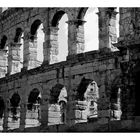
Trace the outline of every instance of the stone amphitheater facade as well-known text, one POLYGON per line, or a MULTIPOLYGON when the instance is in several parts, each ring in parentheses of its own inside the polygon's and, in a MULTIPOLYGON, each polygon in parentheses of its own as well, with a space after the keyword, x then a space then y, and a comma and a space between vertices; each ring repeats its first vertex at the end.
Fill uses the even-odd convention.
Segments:
POLYGON ((84 17, 89 7, 64 8, 58 7, 50 8, 9 8, 3 12, 1 7, 0 20, 0 104, 0 126, 1 132, 91 132, 104 131, 108 132, 117 131, 140 131, 140 111, 139 107, 140 103, 139 87, 140 79, 140 14, 140 8, 119 8, 119 13, 117 12, 115 7, 106 7, 98 8, 99 48, 98 50, 84 53, 85 44, 84 33, 84 17), (57 63, 58 48, 59 50, 58 39, 58 22, 65 13, 68 17, 68 53, 67 60, 62 62, 57 63), (43 26, 44 37, 43 50, 43 62, 41 65, 37 60, 37 30, 41 23, 43 26), (20 68, 20 41, 22 32, 24 33, 23 40, 23 69, 20 68), (119 25, 119 38, 117 38, 116 27, 116 15, 120 14, 119 25), (94 86, 92 95, 88 94, 87 88, 94 86))

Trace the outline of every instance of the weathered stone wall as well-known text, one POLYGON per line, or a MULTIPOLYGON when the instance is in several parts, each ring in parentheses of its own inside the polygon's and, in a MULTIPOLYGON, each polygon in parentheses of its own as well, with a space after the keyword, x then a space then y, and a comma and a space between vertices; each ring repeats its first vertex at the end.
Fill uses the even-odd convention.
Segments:
POLYGON ((0 15, 0 20, 1 24, 0 29, 1 51, 3 57, 0 60, 0 67, 2 67, 0 74, 5 77, 0 79, 0 94, 3 99, 5 104, 2 115, 3 132, 13 128, 9 125, 9 110, 11 106, 10 100, 15 92, 20 96, 20 102, 18 103, 20 110, 20 120, 15 123, 18 127, 17 131, 44 131, 48 132, 73 131, 109 131, 140 130, 136 123, 137 118, 140 114, 139 107, 139 84, 140 70, 139 57, 140 52, 138 39, 139 33, 139 23, 135 19, 139 17, 139 8, 120 8, 120 36, 117 44, 116 33, 116 13, 115 8, 99 8, 99 50, 85 53, 82 53, 84 49, 84 23, 83 18, 86 12, 87 8, 11 8, 0 15), (91 80, 96 82, 99 89, 99 97, 96 102, 97 106, 97 116, 91 120, 88 120, 86 111, 87 105, 84 105, 85 100, 78 100, 77 96, 79 96, 78 87, 83 78, 91 80), (57 37, 58 31, 58 22, 64 13, 67 13, 68 17, 68 52, 67 61, 57 63, 58 47, 57 37), (66 115, 64 124, 59 124, 60 115, 59 106, 55 111, 50 107, 51 93, 52 89, 57 84, 64 85, 67 91, 66 115), (14 58, 19 58, 18 53, 18 49, 14 52, 14 47, 18 46, 18 41, 14 41, 15 36, 17 27, 23 29, 21 30, 24 34, 24 57, 23 68, 20 73, 11 74, 17 72, 13 70, 14 66, 11 65, 16 62, 14 58), (31 30, 33 25, 34 29, 38 27, 43 22, 43 30, 45 35, 43 47, 44 58, 42 66, 37 66, 36 59, 36 35, 34 30, 31 30), (28 108, 30 92, 34 89, 38 89, 39 93, 41 93, 41 100, 38 111, 30 112, 28 108), (6 59, 6 46, 11 47, 8 59, 6 59), (10 55, 15 52, 16 52, 17 56, 10 55), (8 61, 8 73, 6 66, 8 61), (31 126, 35 128, 26 128, 31 126), (15 46, 11 45, 15 42, 15 46), (82 124, 75 124, 77 123, 84 123, 82 124), (47 126, 53 124, 53 126, 47 126), (115 125, 116 129, 113 128, 115 125))
MULTIPOLYGON (((112 53, 110 52, 105 53, 99 51, 95 51, 83 54, 80 54, 73 59, 66 62, 63 62, 51 65, 50 66, 44 65, 35 69, 30 70, 21 72, 14 75, 8 76, 0 80, 0 92, 2 97, 6 100, 10 99, 13 93, 17 92, 21 98, 21 107, 22 103, 26 111, 26 106, 28 102, 28 98, 30 93, 34 88, 38 88, 42 95, 41 115, 47 115, 41 118, 40 122, 48 122, 51 118, 49 120, 50 115, 44 114, 42 112, 45 108, 48 113, 49 108, 49 104, 50 92, 51 88, 55 86, 58 83, 65 85, 68 92, 68 98, 66 118, 66 123, 71 124, 78 123, 83 121, 76 121, 79 120, 78 111, 73 110, 74 104, 73 104, 76 97, 76 91, 78 86, 80 82, 83 77, 92 79, 92 80, 96 81, 99 88, 99 92, 98 111, 98 118, 103 119, 101 118, 108 119, 110 116, 109 110, 110 102, 110 88, 114 79, 121 74, 119 65, 119 61, 115 62, 115 58, 121 59, 119 52, 112 53), (59 72, 58 70, 59 67, 59 72)), ((22 124, 22 121, 25 121, 24 116, 21 111, 20 120, 21 120, 20 125, 22 124)), ((87 119, 81 118, 81 120, 87 121, 87 119)))

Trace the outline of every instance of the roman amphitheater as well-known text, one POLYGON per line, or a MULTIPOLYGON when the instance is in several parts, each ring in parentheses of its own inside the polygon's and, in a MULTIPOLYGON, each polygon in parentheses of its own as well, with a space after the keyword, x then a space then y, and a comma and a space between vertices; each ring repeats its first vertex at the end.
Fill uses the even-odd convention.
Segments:
POLYGON ((85 46, 85 42, 84 27, 86 23, 84 17, 89 7, 65 8, 58 7, 50 8, 9 8, 4 11, 0 7, 0 131, 3 132, 127 132, 140 131, 140 86, 140 8, 119 8, 119 13, 115 7, 97 8, 98 24, 98 42, 99 40, 98 50, 84 52, 85 46), (68 18, 67 22, 68 30, 68 53, 65 61, 58 61, 59 50, 58 35, 59 30, 58 26, 60 21, 65 13, 68 18), (43 50, 43 62, 37 61, 37 49, 38 29, 42 24, 44 37, 42 48, 43 50), (116 26, 116 16, 119 15, 119 37, 117 37, 116 26), (23 46, 23 60, 21 63, 21 46, 23 46))

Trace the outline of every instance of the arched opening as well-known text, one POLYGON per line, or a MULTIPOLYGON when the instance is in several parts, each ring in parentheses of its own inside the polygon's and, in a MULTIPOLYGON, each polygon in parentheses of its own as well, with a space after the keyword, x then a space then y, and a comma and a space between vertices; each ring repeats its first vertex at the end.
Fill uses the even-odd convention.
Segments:
POLYGON ((59 22, 58 29, 59 27, 58 36, 58 44, 59 48, 58 53, 59 51, 58 56, 58 62, 62 61, 66 61, 66 58, 68 54, 68 24, 65 22, 69 20, 68 19, 67 14, 64 14, 59 22))
POLYGON ((89 7, 91 8, 88 8, 85 14, 84 19, 86 21, 84 25, 85 37, 85 48, 84 52, 93 51, 93 50, 97 50, 99 49, 99 45, 98 32, 98 17, 97 12, 98 14, 98 8, 93 7, 89 7))
POLYGON ((43 60, 43 47, 44 37, 44 33, 42 29, 43 29, 43 24, 40 24, 40 25, 37 31, 37 59, 39 62, 39 64, 42 64, 43 60))
POLYGON ((4 130, 3 129, 3 125, 4 113, 5 106, 4 101, 2 97, 0 97, 0 131, 4 130))
POLYGON ((20 28, 18 28, 17 27, 15 36, 14 41, 15 43, 19 43, 21 39, 22 31, 22 29, 20 28))
POLYGON ((6 49, 6 45, 7 37, 4 35, 1 40, 0 47, 0 49, 6 49))
POLYGON ((34 51, 34 55, 36 56, 34 56, 36 60, 36 66, 40 66, 42 64, 43 60, 43 47, 44 37, 44 33, 42 29, 43 29, 43 25, 40 20, 35 20, 31 26, 31 36, 30 38, 32 43, 33 43, 35 53, 34 51))
POLYGON ((9 113, 8 120, 8 128, 11 129, 19 128, 20 120, 20 99, 21 101, 19 94, 18 93, 14 93, 10 99, 9 113))
POLYGON ((66 58, 68 54, 68 24, 65 22, 68 21, 68 17, 66 13, 64 11, 60 11, 56 13, 53 18, 52 22, 52 26, 54 27, 58 27, 58 35, 57 39, 58 43, 58 53, 56 53, 57 55, 57 62, 66 61, 66 58))
POLYGON ((19 63, 18 65, 19 69, 20 72, 23 67, 23 38, 24 34, 21 28, 17 28, 16 31, 15 38, 14 39, 15 47, 17 48, 15 48, 17 51, 17 57, 19 57, 19 63))
POLYGON ((122 113, 121 108, 121 88, 120 88, 116 86, 116 88, 115 86, 112 90, 111 97, 111 120, 120 120, 121 118, 122 113))
POLYGON ((60 84, 56 84, 53 88, 52 86, 50 97, 49 112, 49 125, 60 124, 64 123, 63 124, 66 122, 66 112, 67 96, 67 91, 64 85, 60 84))
POLYGON ((28 98, 27 110, 26 117, 26 127, 30 127, 39 126, 40 124, 39 119, 40 121, 40 115, 41 117, 40 110, 41 96, 41 92, 36 88, 34 88, 30 93, 29 97, 28 98))
POLYGON ((111 114, 110 112, 111 116, 110 116, 111 118, 109 119, 114 120, 120 120, 122 116, 122 101, 121 103, 122 97, 122 93, 123 95, 122 90, 122 85, 121 87, 122 83, 121 78, 119 75, 118 77, 114 77, 116 78, 112 81, 111 92, 110 96, 110 100, 111 106, 110 104, 111 114))
POLYGON ((119 24, 120 16, 119 7, 117 7, 116 10, 116 12, 118 12, 116 16, 116 30, 117 38, 119 38, 120 34, 119 36, 120 32, 119 34, 119 24))
POLYGON ((82 113, 80 114, 85 113, 86 113, 86 118, 83 119, 83 118, 78 118, 80 122, 81 121, 86 121, 86 120, 91 121, 93 119, 98 117, 98 111, 97 106, 98 106, 97 102, 99 98, 99 93, 97 83, 91 79, 86 79, 84 76, 81 80, 81 81, 77 89, 77 93, 76 98, 78 100, 77 104, 79 104, 79 111, 82 113))

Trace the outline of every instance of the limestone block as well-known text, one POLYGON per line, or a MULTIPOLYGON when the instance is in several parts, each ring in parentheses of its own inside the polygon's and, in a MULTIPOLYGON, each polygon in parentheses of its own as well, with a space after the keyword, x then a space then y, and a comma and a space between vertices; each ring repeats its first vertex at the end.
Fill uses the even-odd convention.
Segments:
POLYGON ((87 106, 83 105, 85 106, 76 104, 75 109, 80 110, 86 110, 87 108, 87 106))
POLYGON ((113 110, 112 114, 113 112, 113 117, 117 119, 118 120, 122 119, 121 118, 122 113, 121 110, 113 110))
POLYGON ((56 112, 50 111, 48 113, 48 117, 53 118, 59 118, 60 116, 60 112, 56 112))
POLYGON ((60 118, 48 118, 48 121, 49 123, 58 124, 60 123, 60 118))
POLYGON ((78 119, 82 118, 81 113, 81 111, 79 110, 75 110, 75 118, 78 119))
POLYGON ((87 120, 87 111, 85 110, 83 111, 81 111, 81 119, 86 120, 87 120))
POLYGON ((85 101, 77 101, 76 103, 79 105, 87 106, 87 102, 85 101))
POLYGON ((87 122, 87 120, 75 120, 75 123, 82 123, 87 122))
POLYGON ((53 111, 56 112, 54 111, 59 112, 60 110, 60 106, 56 104, 50 104, 49 107, 48 111, 49 109, 49 111, 53 111))

